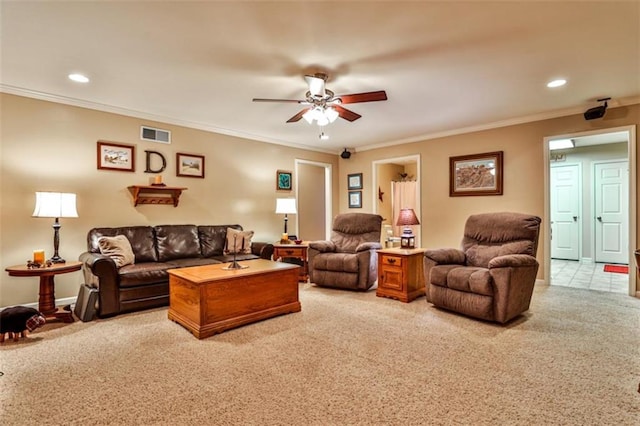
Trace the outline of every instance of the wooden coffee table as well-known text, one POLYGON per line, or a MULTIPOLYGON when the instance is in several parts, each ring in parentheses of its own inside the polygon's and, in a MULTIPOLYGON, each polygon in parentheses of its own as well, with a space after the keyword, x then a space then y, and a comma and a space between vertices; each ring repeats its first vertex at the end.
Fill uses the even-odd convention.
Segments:
POLYGON ((298 266, 296 265, 260 259, 238 262, 247 269, 225 270, 229 263, 174 269, 169 270, 170 301, 168 318, 180 324, 200 339, 237 327, 280 315, 301 311, 301 306, 298 295, 298 266))

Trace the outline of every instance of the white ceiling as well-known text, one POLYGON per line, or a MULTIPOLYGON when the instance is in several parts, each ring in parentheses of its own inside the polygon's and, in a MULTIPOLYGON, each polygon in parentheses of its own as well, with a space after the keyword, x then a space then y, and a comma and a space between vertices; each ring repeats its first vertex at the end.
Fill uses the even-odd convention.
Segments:
POLYGON ((301 1, 169 2, 1 1, 1 91, 121 113, 258 140, 338 153, 346 146, 358 150, 473 130, 580 112, 597 105, 596 98, 611 96, 610 107, 637 103, 640 96, 640 1, 558 2, 301 1), (302 76, 322 70, 330 75, 327 87, 338 95, 386 89, 388 101, 346 105, 363 118, 351 123, 341 119, 324 129, 331 139, 320 141, 318 128, 305 122, 285 123, 303 107, 293 103, 252 103, 253 97, 302 99, 308 89, 302 76), (92 81, 84 86, 65 78, 71 72, 85 73, 92 81), (551 91, 544 84, 558 76, 568 79, 568 85, 551 91))

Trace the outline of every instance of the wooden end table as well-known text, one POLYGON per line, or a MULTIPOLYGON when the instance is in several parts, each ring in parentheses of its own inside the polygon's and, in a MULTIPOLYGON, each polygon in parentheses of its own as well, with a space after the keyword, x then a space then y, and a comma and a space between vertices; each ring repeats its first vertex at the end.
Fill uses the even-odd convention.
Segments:
POLYGON ((40 281, 39 294, 39 305, 38 309, 45 317, 49 321, 54 321, 59 320, 69 324, 74 321, 70 307, 57 308, 55 304, 55 286, 54 279, 55 275, 68 273, 77 271, 81 269, 82 262, 67 262, 62 264, 54 264, 49 267, 36 268, 30 269, 25 265, 18 265, 5 268, 10 276, 21 277, 39 277, 40 281))
POLYGON ((386 297, 396 299, 406 303, 410 302, 416 298, 426 294, 423 270, 423 258, 425 249, 397 249, 386 249, 378 250, 378 284, 376 295, 380 297, 386 297))
POLYGON ((308 269, 308 244, 303 243, 301 244, 274 244, 273 260, 277 261, 281 261, 285 258, 295 258, 301 260, 303 264, 300 269, 299 282, 307 282, 309 278, 308 269))

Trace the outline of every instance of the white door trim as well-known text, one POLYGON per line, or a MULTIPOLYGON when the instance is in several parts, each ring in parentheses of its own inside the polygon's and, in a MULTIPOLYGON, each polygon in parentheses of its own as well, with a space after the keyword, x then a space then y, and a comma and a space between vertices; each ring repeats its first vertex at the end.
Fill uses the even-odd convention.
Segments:
POLYGON ((548 236, 550 232, 550 196, 549 192, 550 180, 549 141, 553 139, 571 138, 608 133, 621 132, 628 132, 628 140, 629 182, 629 257, 630 262, 629 281, 629 286, 628 295, 640 298, 640 290, 637 289, 636 279, 636 275, 632 269, 631 260, 635 258, 633 252, 637 246, 636 230, 637 226, 637 156, 636 125, 618 127, 585 132, 543 137, 544 188, 544 200, 543 235, 547 236, 544 240, 544 279, 547 284, 551 283, 550 276, 550 266, 551 262, 550 247, 550 242, 548 236))

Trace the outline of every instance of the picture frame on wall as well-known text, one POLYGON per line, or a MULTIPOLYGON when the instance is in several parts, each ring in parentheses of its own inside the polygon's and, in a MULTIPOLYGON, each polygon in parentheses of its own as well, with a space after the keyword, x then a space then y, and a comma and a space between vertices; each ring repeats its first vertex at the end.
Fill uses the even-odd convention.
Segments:
POLYGON ((277 170, 276 179, 276 187, 278 191, 292 191, 292 172, 283 170, 277 170))
POLYGON ((183 153, 176 153, 176 176, 182 177, 203 178, 205 177, 205 157, 202 155, 183 153))
POLYGON ((361 173, 356 173, 354 174, 348 174, 348 190, 364 189, 363 188, 363 182, 362 178, 363 174, 361 173))
POLYGON ((362 208, 362 191, 350 191, 348 192, 349 200, 349 208, 362 208))
POLYGON ((493 195, 503 195, 503 151, 485 153, 461 156, 450 157, 450 196, 470 196, 493 195))
POLYGON ((97 141, 97 169, 102 170, 112 170, 130 172, 135 172, 135 146, 105 141, 97 141))

